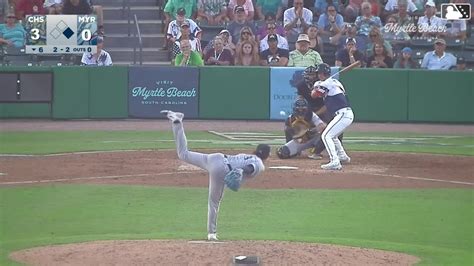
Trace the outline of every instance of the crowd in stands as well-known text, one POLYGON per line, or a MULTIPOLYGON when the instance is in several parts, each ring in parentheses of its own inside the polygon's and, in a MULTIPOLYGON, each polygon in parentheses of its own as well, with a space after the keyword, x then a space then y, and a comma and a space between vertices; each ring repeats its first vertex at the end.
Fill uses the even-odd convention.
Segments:
MULTIPOLYGON (((97 44, 97 54, 85 53, 82 58, 81 63, 87 65, 111 65, 112 63, 110 56, 103 48, 103 38, 104 34, 103 19, 103 13, 102 6, 93 4, 92 0, 5 0, 0 7, 0 19, 6 23, 0 25, 0 56, 2 56, 5 50, 11 50, 24 48, 29 34, 25 29, 26 22, 24 16, 31 15, 64 14, 73 15, 97 15, 98 26, 97 33, 91 40, 91 44, 97 44)), ((40 37, 44 39, 45 35, 40 37)))
POLYGON ((200 55, 203 60, 198 62, 201 65, 285 66, 308 67, 324 62, 332 66, 346 66, 359 60, 363 68, 392 68, 463 69, 466 65, 465 55, 472 55, 474 46, 473 26, 469 20, 448 20, 440 18, 441 4, 447 3, 464 4, 470 0, 289 0, 168 0, 164 7, 168 24, 167 45, 173 45, 171 60, 176 65, 183 65, 182 61, 178 62, 173 59, 182 52, 179 47, 184 42, 176 37, 190 31, 188 39, 192 51, 200 55), (213 38, 203 37, 207 30, 211 32, 220 29, 213 38), (471 45, 465 50, 465 43, 471 45), (172 28, 182 28, 179 31, 172 28))

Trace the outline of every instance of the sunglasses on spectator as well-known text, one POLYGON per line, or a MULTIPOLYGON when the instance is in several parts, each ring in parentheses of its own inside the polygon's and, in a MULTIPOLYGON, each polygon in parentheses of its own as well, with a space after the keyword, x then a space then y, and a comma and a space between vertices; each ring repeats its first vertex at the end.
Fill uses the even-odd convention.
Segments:
POLYGON ((269 30, 273 30, 277 28, 272 26, 267 28, 269 30))

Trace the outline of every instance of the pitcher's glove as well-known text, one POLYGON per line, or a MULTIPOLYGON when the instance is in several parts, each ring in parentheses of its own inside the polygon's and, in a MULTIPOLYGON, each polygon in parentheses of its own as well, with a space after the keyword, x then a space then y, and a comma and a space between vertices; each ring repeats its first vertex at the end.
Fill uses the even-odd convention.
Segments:
POLYGON ((242 180, 243 176, 243 169, 239 168, 234 168, 234 169, 227 173, 224 179, 224 181, 228 188, 234 191, 238 191, 241 185, 242 180))

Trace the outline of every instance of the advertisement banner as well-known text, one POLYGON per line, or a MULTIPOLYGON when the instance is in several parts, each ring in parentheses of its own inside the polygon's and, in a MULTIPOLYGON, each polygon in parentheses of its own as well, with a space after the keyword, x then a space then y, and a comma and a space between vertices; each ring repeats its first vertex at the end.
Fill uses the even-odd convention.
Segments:
MULTIPOLYGON (((285 120, 287 116, 292 113, 292 105, 297 97, 296 85, 303 80, 303 75, 304 67, 272 67, 270 74, 270 120, 285 120)), ((339 67, 331 67, 331 75, 339 71, 339 67)), ((338 79, 338 74, 333 78, 338 79)))
POLYGON ((159 112, 162 110, 171 110, 185 113, 186 117, 191 118, 198 118, 199 80, 199 72, 198 68, 186 67, 187 68, 171 67, 132 67, 129 68, 129 85, 128 96, 129 116, 136 118, 161 118, 165 117, 159 112))

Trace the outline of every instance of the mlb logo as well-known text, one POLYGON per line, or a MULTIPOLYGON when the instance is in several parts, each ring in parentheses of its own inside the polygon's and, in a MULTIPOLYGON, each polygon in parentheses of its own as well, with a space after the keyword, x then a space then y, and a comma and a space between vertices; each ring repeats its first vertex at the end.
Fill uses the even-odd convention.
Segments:
POLYGON ((471 5, 469 4, 441 4, 441 18, 449 20, 470 20, 471 16, 471 5))

